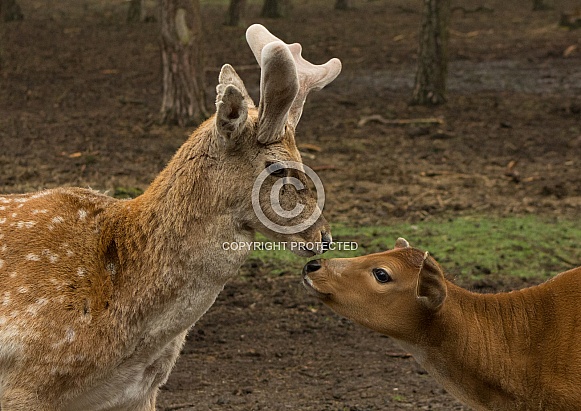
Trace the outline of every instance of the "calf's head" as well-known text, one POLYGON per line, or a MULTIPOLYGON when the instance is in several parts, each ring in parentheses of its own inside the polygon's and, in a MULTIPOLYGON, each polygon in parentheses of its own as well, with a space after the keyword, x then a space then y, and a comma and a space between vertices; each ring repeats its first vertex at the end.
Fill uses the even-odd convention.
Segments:
POLYGON ((400 340, 412 342, 421 334, 421 329, 427 318, 436 314, 444 304, 447 293, 446 283, 441 269, 435 260, 427 253, 410 247, 407 241, 399 238, 393 250, 361 257, 310 261, 303 269, 303 283, 308 290, 336 312, 367 327, 400 340))
POLYGON ((322 215, 322 205, 311 188, 295 142, 295 129, 300 118, 305 100, 309 91, 320 89, 336 78, 342 68, 339 59, 333 59, 322 65, 314 65, 301 58, 301 46, 297 43, 288 45, 277 38, 260 25, 253 25, 247 31, 247 40, 261 68, 260 103, 256 108, 239 76, 231 66, 225 65, 221 71, 217 88, 216 115, 209 121, 214 130, 214 153, 221 157, 221 172, 224 176, 221 186, 237 210, 236 215, 241 225, 260 232, 272 239, 292 243, 304 243, 315 244, 315 248, 292 248, 297 254, 310 256, 321 251, 321 245, 331 241, 329 226, 322 215))

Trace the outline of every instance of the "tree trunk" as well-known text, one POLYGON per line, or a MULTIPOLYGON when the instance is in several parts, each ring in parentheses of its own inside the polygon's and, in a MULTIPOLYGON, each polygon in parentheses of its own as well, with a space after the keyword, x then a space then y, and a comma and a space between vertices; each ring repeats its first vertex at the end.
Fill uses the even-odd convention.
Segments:
POLYGON ((24 16, 23 15, 20 7, 16 0, 0 0, 0 20, 7 22, 14 21, 23 20, 24 16))
POLYGON ((246 0, 231 0, 226 17, 225 25, 230 26, 239 26, 243 17, 246 6, 246 0))
POLYGON ((340 10, 347 10, 352 8, 351 1, 352 0, 336 0, 335 7, 335 9, 340 10))
POLYGON ((261 17, 274 18, 280 18, 286 16, 287 12, 290 7, 290 0, 265 0, 263 6, 261 13, 261 17))
POLYGON ((413 94, 411 104, 426 105, 435 105, 444 103, 446 99, 446 86, 448 51, 448 27, 450 12, 450 0, 424 0, 424 8, 422 25, 420 35, 419 58, 413 94))
POLYGON ((553 10, 554 8, 554 4, 548 0, 533 0, 533 11, 553 10))
POLYGON ((199 0, 161 0, 161 48, 163 72, 163 98, 161 112, 162 123, 175 124, 182 126, 197 124, 204 120, 208 115, 205 103, 203 60, 203 43, 199 0))
POLYGON ((141 22, 145 21, 145 14, 146 10, 145 5, 145 0, 130 0, 127 18, 127 22, 141 22))

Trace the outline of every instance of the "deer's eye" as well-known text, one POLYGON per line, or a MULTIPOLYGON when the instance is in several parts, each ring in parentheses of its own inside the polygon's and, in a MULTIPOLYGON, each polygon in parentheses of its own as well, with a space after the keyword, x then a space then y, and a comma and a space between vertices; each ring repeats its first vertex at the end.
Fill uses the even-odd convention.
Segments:
POLYGON ((378 282, 381 283, 387 283, 391 281, 392 281, 392 279, 390 275, 385 269, 381 268, 374 268, 372 271, 373 275, 378 282))
POLYGON ((269 174, 275 177, 280 178, 285 177, 287 174, 287 170, 285 166, 283 164, 279 163, 267 163, 266 167, 269 172, 269 174))

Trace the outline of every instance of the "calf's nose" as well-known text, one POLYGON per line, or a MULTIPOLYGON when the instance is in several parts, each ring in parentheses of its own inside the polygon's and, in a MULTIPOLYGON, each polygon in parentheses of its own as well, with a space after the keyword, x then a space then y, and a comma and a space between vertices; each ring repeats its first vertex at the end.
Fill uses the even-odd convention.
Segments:
POLYGON ((303 274, 308 274, 317 271, 321 268, 321 265, 320 260, 312 260, 305 264, 305 265, 303 269, 303 274))

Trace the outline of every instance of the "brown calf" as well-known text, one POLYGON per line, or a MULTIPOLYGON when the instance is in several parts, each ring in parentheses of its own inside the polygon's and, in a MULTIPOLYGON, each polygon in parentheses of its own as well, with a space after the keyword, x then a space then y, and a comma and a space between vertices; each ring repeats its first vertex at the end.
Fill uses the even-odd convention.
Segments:
POLYGON ((376 331, 392 337, 406 350, 440 383, 454 396, 477 410, 568 411, 581 410, 581 267, 562 273, 541 285, 507 293, 482 295, 467 291, 446 280, 438 263, 426 253, 410 247, 405 239, 397 239, 395 250, 354 258, 309 261, 303 270, 305 287, 338 313, 376 331))

